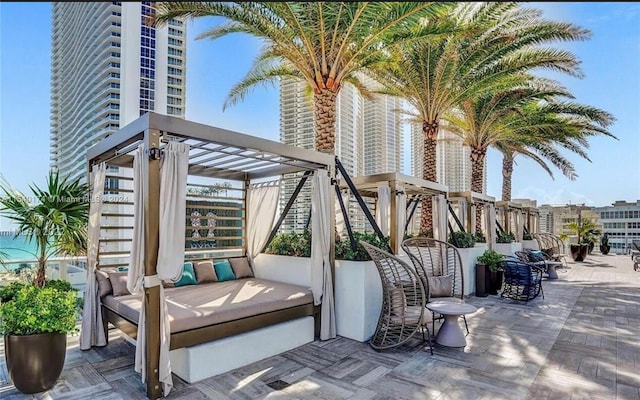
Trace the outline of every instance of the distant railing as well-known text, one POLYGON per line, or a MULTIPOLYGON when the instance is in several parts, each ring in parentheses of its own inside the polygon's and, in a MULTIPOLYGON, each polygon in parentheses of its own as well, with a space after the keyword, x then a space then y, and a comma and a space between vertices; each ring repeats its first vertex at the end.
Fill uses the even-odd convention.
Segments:
MULTIPOLYGON (((72 286, 82 292, 84 292, 86 284, 86 256, 80 256, 70 257, 53 257, 48 259, 45 265, 45 272, 47 279, 62 279, 70 282, 72 286)), ((34 277, 37 270, 37 260, 33 258, 23 258, 4 260, 0 265, 0 286, 5 286, 13 282, 25 282, 34 277)))

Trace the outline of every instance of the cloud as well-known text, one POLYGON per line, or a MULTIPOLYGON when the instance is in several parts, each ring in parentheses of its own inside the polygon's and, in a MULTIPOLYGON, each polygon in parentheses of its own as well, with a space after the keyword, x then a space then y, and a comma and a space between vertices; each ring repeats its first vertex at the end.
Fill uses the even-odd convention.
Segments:
POLYGON ((640 16, 640 4, 628 3, 621 3, 616 7, 612 4, 610 5, 615 7, 609 13, 605 13, 601 14, 596 17, 592 17, 585 19, 589 23, 605 23, 613 21, 630 21, 636 19, 640 16))

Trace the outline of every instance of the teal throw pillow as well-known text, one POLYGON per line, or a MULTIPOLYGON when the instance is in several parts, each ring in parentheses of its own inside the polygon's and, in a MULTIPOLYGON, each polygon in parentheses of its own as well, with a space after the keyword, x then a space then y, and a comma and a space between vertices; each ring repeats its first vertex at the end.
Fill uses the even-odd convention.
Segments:
POLYGON ((214 263, 214 268, 219 282, 230 280, 235 280, 236 278, 229 261, 218 262, 214 263))
POLYGON ((187 262, 183 264, 183 272, 181 278, 175 283, 175 287, 190 285, 196 285, 197 283, 196 277, 194 269, 192 262, 187 262))

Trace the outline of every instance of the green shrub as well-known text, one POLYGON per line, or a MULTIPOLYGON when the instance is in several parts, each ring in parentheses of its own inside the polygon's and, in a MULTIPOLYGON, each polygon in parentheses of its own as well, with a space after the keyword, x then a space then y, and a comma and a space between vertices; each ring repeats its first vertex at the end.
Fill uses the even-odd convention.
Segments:
POLYGON ((68 333, 76 331, 77 311, 77 296, 75 291, 58 290, 54 287, 37 287, 33 285, 25 285, 15 292, 11 301, 0 303, 0 334, 11 335, 27 335, 43 333, 68 333))
POLYGON ((363 261, 369 261, 371 259, 368 253, 360 243, 362 241, 386 251, 389 251, 389 236, 381 240, 375 233, 366 233, 354 232, 354 238, 357 243, 355 252, 351 247, 350 241, 348 236, 336 239, 335 258, 340 260, 363 261))
POLYGON ((491 271, 498 271, 498 263, 505 259, 503 255, 493 250, 486 250, 482 255, 477 258, 477 262, 487 265, 491 271))
POLYGON ((0 303, 4 303, 12 300, 16 293, 26 285, 26 284, 19 282, 14 282, 4 287, 0 288, 0 303))
POLYGON ((481 231, 477 231, 474 236, 476 243, 486 243, 486 238, 483 232, 481 231))
POLYGON ((265 251, 265 253, 270 254, 291 256, 304 257, 310 257, 311 253, 311 236, 309 231, 305 230, 301 235, 295 232, 286 233, 282 233, 275 236, 265 251))
MULTIPOLYGON (((349 237, 335 237, 335 255, 336 259, 359 261, 365 261, 371 259, 366 251, 359 241, 364 241, 384 250, 389 250, 389 237, 380 240, 375 233, 366 233, 354 232, 354 238, 357 243, 356 251, 352 251, 349 237)), ((304 257, 310 257, 311 253, 311 235, 308 230, 300 234, 294 232, 286 233, 277 234, 264 252, 268 254, 304 257)))
POLYGON ((523 235, 523 240, 532 240, 534 239, 532 234, 528 232, 525 232, 523 235))
POLYGON ((515 241, 515 237, 512 233, 508 232, 500 232, 496 240, 497 243, 511 243, 515 241))
POLYGON ((466 232, 461 231, 457 231, 452 233, 449 237, 449 243, 450 243, 459 248, 469 248, 474 247, 475 243, 475 239, 473 234, 466 232))

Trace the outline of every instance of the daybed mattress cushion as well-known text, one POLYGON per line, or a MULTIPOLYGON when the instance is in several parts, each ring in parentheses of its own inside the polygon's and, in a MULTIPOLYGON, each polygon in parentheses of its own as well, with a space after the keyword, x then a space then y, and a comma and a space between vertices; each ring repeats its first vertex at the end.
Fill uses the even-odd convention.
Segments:
MULTIPOLYGON (((283 309, 306 304, 313 303, 313 296, 310 289, 300 286, 284 283, 254 278, 243 279, 186 286, 174 288, 168 288, 164 290, 166 297, 170 319, 171 332, 175 333, 283 309)), ((139 318, 140 302, 140 297, 135 295, 114 296, 108 295, 103 298, 102 302, 117 313, 132 321, 137 322, 139 318)))

